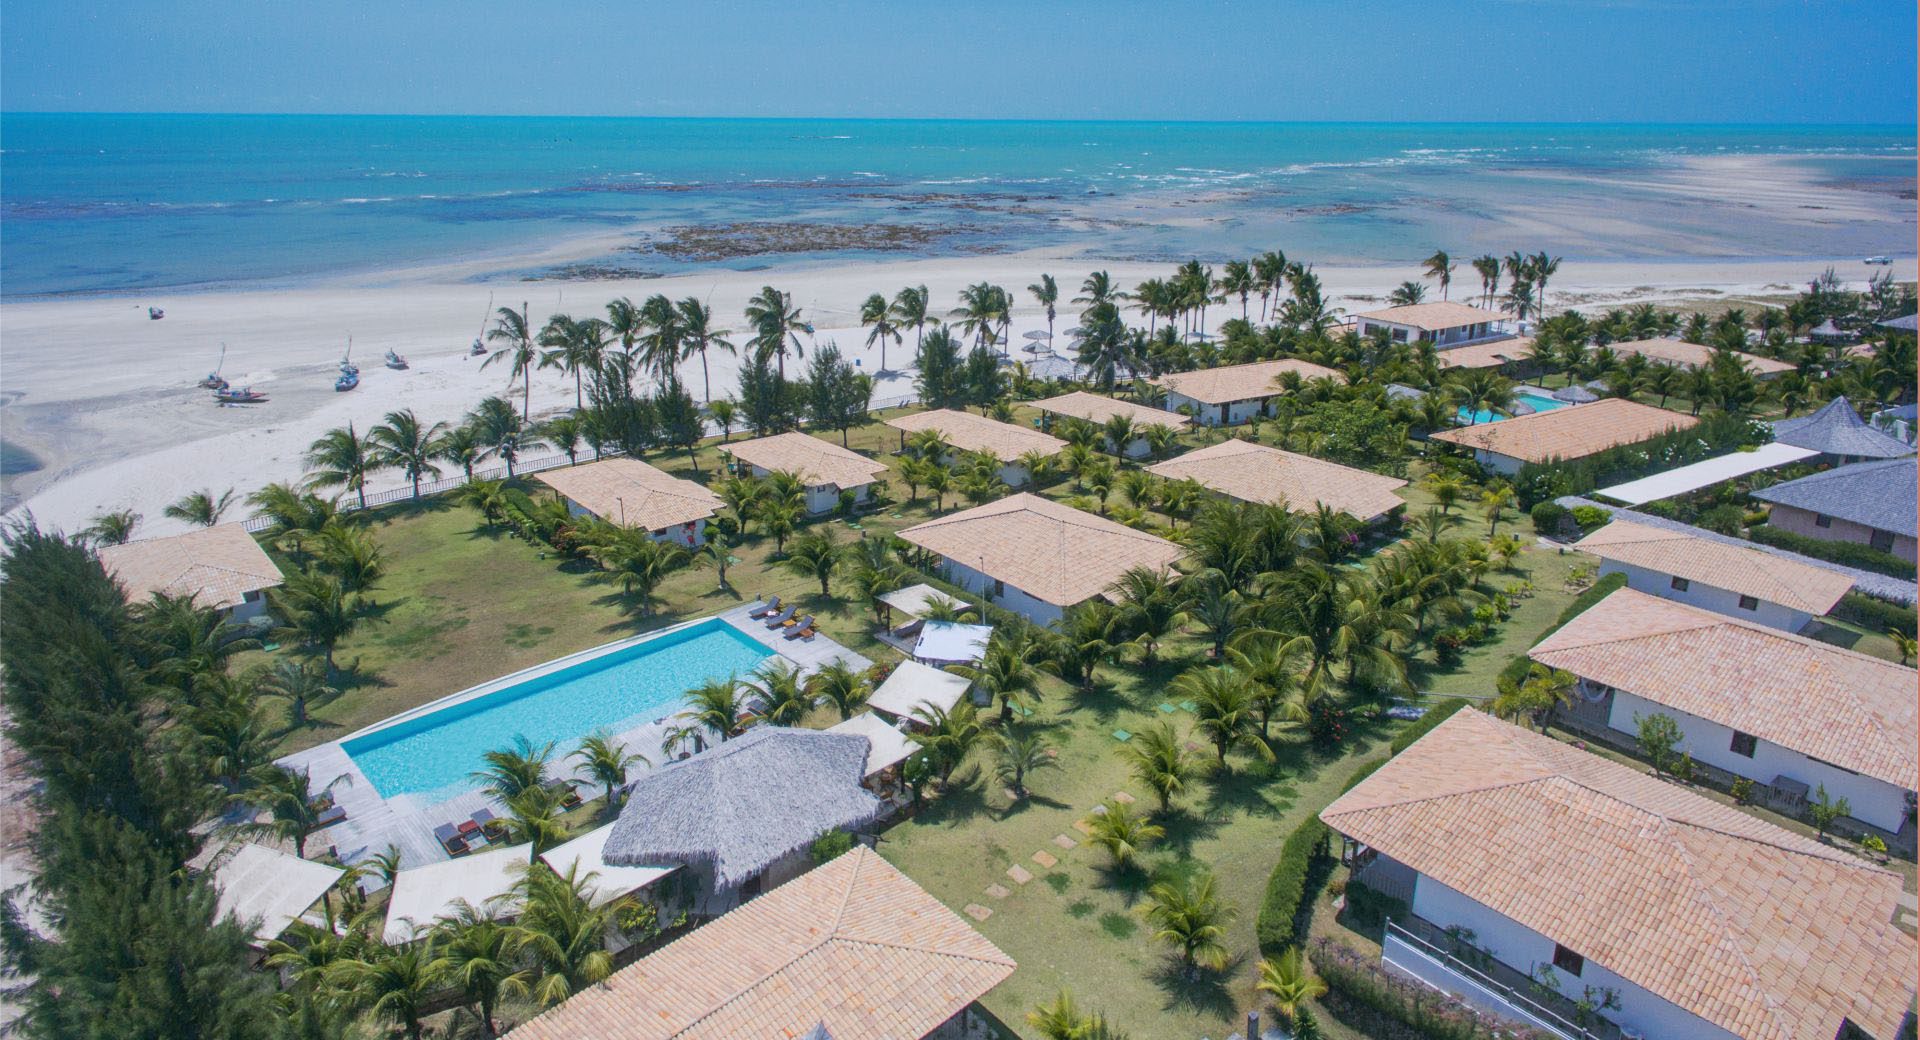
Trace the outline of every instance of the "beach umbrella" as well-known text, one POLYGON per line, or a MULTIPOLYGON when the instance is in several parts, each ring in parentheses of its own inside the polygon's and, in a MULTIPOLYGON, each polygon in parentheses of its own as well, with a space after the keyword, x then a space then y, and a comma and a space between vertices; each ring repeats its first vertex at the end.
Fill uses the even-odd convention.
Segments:
POLYGON ((1510 416, 1515 417, 1534 414, 1536 409, 1532 406, 1523 402, 1516 402, 1509 410, 1510 416))
POLYGON ((1052 338, 1050 334, 1044 330, 1033 330, 1024 334, 1024 338, 1031 341, 1048 340, 1052 338))
POLYGON ((1590 403, 1599 399, 1597 395, 1583 386, 1571 386, 1554 392, 1552 396, 1557 400, 1574 404, 1590 403))

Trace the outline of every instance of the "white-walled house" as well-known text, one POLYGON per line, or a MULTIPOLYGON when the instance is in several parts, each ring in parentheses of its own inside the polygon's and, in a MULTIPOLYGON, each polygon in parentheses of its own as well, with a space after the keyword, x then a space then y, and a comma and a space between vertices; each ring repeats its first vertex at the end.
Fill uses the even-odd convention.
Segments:
POLYGON ((1826 615, 1854 585, 1851 579, 1841 574, 1750 547, 1703 537, 1680 528, 1615 520, 1576 543, 1575 548, 1601 558, 1601 575, 1624 574, 1631 589, 1789 632, 1800 632, 1812 618, 1826 615))
POLYGON ((1904 890, 1898 874, 1576 747, 1467 709, 1458 712, 1324 809, 1319 817, 1343 839, 1342 857, 1354 870, 1347 891, 1366 886, 1396 900, 1382 943, 1383 968, 1442 990, 1502 1019, 1557 1028, 1562 1036, 1582 1037, 1574 1002, 1586 999, 1626 1037, 1797 1040, 1858 1035, 1893 1040, 1911 1013, 1915 945, 1891 922, 1904 890))
POLYGON ((1355 329, 1360 336, 1372 335, 1376 330, 1385 332, 1395 343, 1428 342, 1441 349, 1511 337, 1506 314, 1449 301, 1397 306, 1358 314, 1354 320, 1355 329))
MULTIPOLYGON (((1084 391, 1076 391, 1068 394, 1034 402, 1034 407, 1050 416, 1070 417, 1103 426, 1115 416, 1123 416, 1131 421, 1136 434, 1127 444, 1118 447, 1128 457, 1139 458, 1149 454, 1151 447, 1143 433, 1155 424, 1179 431, 1191 425, 1191 420, 1185 416, 1138 404, 1084 391)), ((1109 451, 1117 447, 1109 444, 1109 451)))
POLYGON ((191 598, 199 607, 216 609, 231 623, 244 623, 261 615, 266 609, 266 592, 283 584, 283 576, 273 561, 241 524, 233 523, 198 529, 183 534, 101 547, 97 556, 105 572, 123 588, 129 603, 142 603, 156 594, 191 598))
POLYGON ((706 523, 724 504, 722 499, 702 485, 675 477, 635 458, 617 457, 541 472, 534 478, 552 488, 567 504, 573 515, 590 515, 614 524, 648 531, 651 539, 692 548, 704 543, 706 523))
POLYGON ((1920 554, 1920 469, 1913 458, 1852 463, 1751 492, 1754 499, 1770 503, 1768 526, 1822 541, 1856 543, 1914 562, 1920 554))
MULTIPOLYGON (((1018 488, 1031 483, 1032 477, 1022 456, 1035 451, 1051 458, 1067 447, 1064 441, 1033 429, 1014 425, 960 410, 937 409, 903 415, 886 420, 886 424, 900 431, 901 449, 905 449, 909 435, 925 430, 935 430, 958 452, 977 452, 990 455, 999 461, 998 478, 1009 487, 1018 488)), ((940 462, 951 466, 953 459, 950 455, 940 462)))
POLYGON ((1189 415, 1194 421, 1206 426, 1237 425, 1268 414, 1270 402, 1284 392, 1275 383, 1283 373, 1294 373, 1307 380, 1319 378, 1339 379, 1341 374, 1330 368, 1295 359, 1283 359, 1165 374, 1151 381, 1165 392, 1164 410, 1189 415))
POLYGON ((1621 445, 1636 444, 1673 430, 1686 430, 1698 424, 1699 418, 1619 398, 1608 399, 1461 427, 1432 434, 1430 439, 1472 450, 1478 463, 1492 473, 1511 477, 1526 463, 1543 463, 1584 458, 1621 445))
POLYGON ((820 515, 837 510, 843 492, 852 491, 857 505, 869 501, 871 485, 888 471, 885 464, 829 441, 800 432, 790 432, 721 445, 719 451, 730 456, 757 478, 764 478, 777 471, 791 473, 806 485, 805 508, 810 515, 820 515))
POLYGON ((1403 510, 1407 502, 1396 493, 1407 481, 1244 440, 1229 439, 1148 467, 1147 471, 1170 481, 1192 479, 1207 489, 1239 501, 1283 506, 1294 512, 1312 513, 1320 504, 1367 524, 1378 523, 1403 510))
POLYGON ((1044 625, 1058 621, 1068 608, 1106 593, 1124 573, 1135 566, 1164 571, 1185 554, 1182 547, 1158 536, 1030 494, 1019 494, 906 528, 897 535, 909 543, 939 555, 943 577, 1002 608, 1044 625))
POLYGON ((1722 772, 1755 781, 1761 801, 1795 814, 1819 788, 1850 803, 1852 819, 1884 831, 1890 844, 1914 845, 1915 774, 1920 774, 1920 709, 1915 672, 1901 665, 1716 613, 1622 588, 1567 623, 1528 652, 1533 661, 1574 674, 1580 681, 1574 704, 1558 713, 1569 725, 1621 745, 1632 747, 1641 719, 1664 713, 1678 722, 1683 739, 1675 751, 1722 772))

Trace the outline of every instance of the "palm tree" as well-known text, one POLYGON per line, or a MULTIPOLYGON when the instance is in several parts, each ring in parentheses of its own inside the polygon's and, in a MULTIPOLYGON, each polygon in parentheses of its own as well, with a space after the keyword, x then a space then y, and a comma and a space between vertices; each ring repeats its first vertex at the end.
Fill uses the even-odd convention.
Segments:
POLYGON ((1039 281, 1028 286, 1028 291, 1044 309, 1047 320, 1048 343, 1052 344, 1057 304, 1059 300, 1059 286, 1051 274, 1042 273, 1039 281))
POLYGON ((533 446, 533 442, 522 439, 525 428, 524 418, 513 411, 509 402, 498 396, 483 399, 475 409, 466 416, 465 425, 473 431, 476 440, 485 447, 483 454, 497 455, 505 463, 509 479, 514 475, 514 467, 521 451, 533 446))
POLYGON ((1028 709, 1030 698, 1039 696, 1038 675, 1032 664, 1030 655, 1038 646, 1002 635, 1010 629, 1003 627, 997 630, 978 666, 954 665, 954 671, 972 680, 977 688, 986 695, 989 703, 997 699, 1000 704, 999 722, 1003 727, 1010 726, 1015 706, 1028 709))
POLYGON ((1498 485, 1483 492, 1481 497, 1483 512, 1489 523, 1489 539, 1495 534, 1501 514, 1505 507, 1514 497, 1514 491, 1512 487, 1504 485, 1498 485))
POLYGON ((1183 880, 1158 883, 1150 889, 1143 914, 1155 928, 1154 937, 1178 949, 1185 976, 1191 980, 1199 967, 1218 968, 1226 964, 1230 951, 1226 944, 1226 927, 1236 916, 1235 910, 1220 900, 1215 879, 1210 872, 1200 869, 1183 880))
POLYGON ((655 591, 668 575, 691 561, 691 555, 686 548, 672 543, 655 541, 647 531, 613 524, 595 526, 585 553, 603 569, 596 576, 597 580, 620 586, 623 595, 640 616, 645 617, 655 591))
POLYGON ((1521 716, 1527 716, 1545 734, 1554 708, 1572 705, 1577 679, 1571 673, 1533 662, 1524 681, 1503 688, 1488 707, 1495 716, 1516 720, 1521 716))
POLYGON ((490 910, 477 909, 464 900, 458 900, 451 918, 442 919, 433 930, 430 946, 435 956, 428 969, 431 976, 448 981, 472 1010, 480 1028, 480 1036, 489 1040, 499 1035, 494 1015, 502 1000, 526 996, 530 991, 531 973, 520 963, 513 930, 490 910))
POLYGON ((353 423, 346 427, 329 430, 310 445, 305 457, 305 464, 314 471, 307 476, 307 485, 317 488, 341 487, 357 494, 360 507, 366 509, 365 484, 370 471, 383 465, 376 461, 379 449, 371 436, 364 438, 358 435, 353 423))
POLYGON ((1472 260, 1471 265, 1481 279, 1483 302, 1490 306, 1499 281, 1501 262, 1498 257, 1488 254, 1472 260))
POLYGON ((433 463, 439 450, 438 438, 446 428, 446 422, 424 425, 411 409, 388 412, 383 422, 370 430, 366 442, 371 446, 369 464, 376 468, 399 468, 412 484, 414 498, 419 498, 422 476, 438 477, 441 471, 433 463))
POLYGON ((219 523, 221 517, 231 505, 235 497, 234 489, 229 489, 216 497, 210 489, 202 489, 191 493, 163 509, 163 515, 169 518, 181 520, 204 527, 212 527, 219 523))
POLYGON ((1547 285, 1551 276, 1557 272, 1561 262, 1560 257, 1551 257, 1543 251, 1534 255, 1529 263, 1530 279, 1537 288, 1536 306, 1543 314, 1547 301, 1547 285))
POLYGON ((481 459, 485 446, 479 439, 479 433, 471 424, 452 427, 441 436, 435 453, 437 458, 460 467, 469 483, 474 479, 474 467, 481 459))
POLYGON ((651 766, 651 761, 638 752, 630 752, 606 730, 598 730, 582 738, 576 749, 569 757, 578 759, 587 774, 605 787, 606 808, 604 813, 611 818, 619 809, 618 789, 626 784, 629 766, 636 765, 651 766))
POLYGON ((337 785, 354 783, 350 775, 342 774, 318 790, 314 790, 308 773, 283 768, 277 765, 267 765, 256 770, 244 799, 256 809, 267 814, 265 820, 245 825, 242 831, 293 843, 297 854, 304 858, 306 840, 320 828, 319 815, 324 810, 318 807, 337 785))
POLYGON ((951 709, 943 709, 935 705, 923 703, 914 708, 913 715, 922 728, 908 734, 910 739, 921 745, 932 760, 942 789, 947 787, 953 773, 982 736, 975 709, 969 700, 962 699, 951 709))
POLYGON ((1131 776, 1153 791, 1161 814, 1168 811, 1174 796, 1183 790, 1195 774, 1197 766, 1194 754, 1168 723, 1160 722, 1144 728, 1129 741, 1119 746, 1119 754, 1127 762, 1131 776))
POLYGON ((1028 793, 1026 782, 1032 773, 1041 769, 1058 767, 1054 749, 1037 734, 1020 734, 1003 732, 989 735, 988 740, 996 753, 996 777, 1010 789, 1016 802, 1024 800, 1028 793))
POLYGON ((776 656, 753 671, 751 684, 760 693, 760 706, 755 714, 761 720, 771 725, 789 727, 797 726, 814 707, 814 699, 800 680, 799 666, 785 663, 776 656))
POLYGON ((1088 839, 1107 851, 1115 866, 1125 866, 1133 862, 1146 847, 1165 836, 1165 828, 1137 815, 1132 806, 1115 800, 1108 800, 1090 817, 1088 839))
POLYGON ((523 422, 530 420, 530 386, 532 373, 540 361, 528 313, 528 305, 523 303, 522 311, 516 312, 509 307, 498 308, 493 326, 486 335, 488 342, 501 345, 482 362, 482 370, 498 361, 506 361, 510 368, 508 386, 516 379, 523 380, 523 407, 520 415, 523 422))
POLYGON ((515 889, 524 906, 512 928, 516 953, 530 959, 541 974, 534 988, 534 997, 542 1007, 560 1003, 573 994, 604 980, 613 970, 612 956, 606 948, 606 934, 612 922, 612 905, 595 908, 590 899, 592 872, 580 876, 577 864, 561 875, 535 860, 515 889))
POLYGON ((791 548, 779 565, 796 574, 819 581, 822 598, 830 598, 830 582, 833 574, 840 565, 844 555, 844 548, 836 542, 830 527, 816 527, 793 539, 791 548))
POLYGON ((411 1040, 422 1040, 422 1017, 429 1012, 431 1001, 440 987, 431 968, 431 952, 425 943, 411 943, 402 946, 380 947, 373 960, 347 960, 338 965, 335 974, 357 1003, 374 1016, 399 1024, 411 1040))
POLYGON ((529 848, 529 863, 536 862, 541 854, 566 840, 570 831, 564 819, 563 791, 553 787, 542 786, 528 789, 504 801, 509 815, 493 824, 506 832, 506 840, 512 844, 526 844, 529 848))
POLYGON ((281 618, 282 626, 274 631, 277 637, 298 640, 302 646, 322 649, 327 676, 338 675, 334 655, 339 642, 353 633, 364 620, 381 620, 362 597, 349 591, 339 577, 330 574, 303 572, 288 577, 282 586, 268 593, 275 614, 281 618))
POLYGON ((525 735, 517 735, 512 746, 482 753, 484 768, 469 774, 473 779, 481 782, 483 791, 491 796, 510 801, 528 791, 541 787, 548 780, 548 765, 555 747, 554 741, 536 747, 525 735))
POLYGON ((714 423, 720 425, 723 430, 723 443, 729 443, 731 431, 738 421, 736 403, 728 397, 708 402, 708 411, 714 423))
POLYGON ((1437 250, 1434 254, 1424 261, 1424 271, 1427 276, 1435 279, 1442 292, 1443 301, 1447 299, 1454 264, 1448 254, 1443 250, 1437 250))
POLYGON ((701 361, 703 377, 703 402, 713 405, 708 357, 710 351, 716 350, 732 355, 737 355, 737 347, 726 336, 725 331, 712 328, 713 316, 709 307, 696 297, 689 296, 676 306, 684 355, 690 357, 697 354, 701 361))
POLYGON ((1181 599, 1175 591, 1169 573, 1144 567, 1134 567, 1123 573, 1112 588, 1121 603, 1121 626, 1143 649, 1143 664, 1152 667, 1158 642, 1177 630, 1187 619, 1181 599))
POLYGON ((1309 1002, 1327 994, 1327 985, 1313 974, 1300 947, 1294 946, 1284 951, 1278 958, 1264 959, 1260 962, 1256 990, 1270 996, 1276 1009, 1290 1022, 1309 1002))
POLYGON ((1095 683, 1095 670, 1099 664, 1109 659, 1113 649, 1117 615, 1112 606, 1100 600, 1090 600, 1069 609, 1057 624, 1058 634, 1050 641, 1048 655, 1050 667, 1083 691, 1093 690, 1095 683))
POLYGON ((837 659, 820 668, 807 679, 807 689, 810 696, 833 705, 842 720, 848 719, 865 704, 871 690, 866 676, 842 660, 837 659))
POLYGON ((747 303, 745 310, 746 321, 756 330, 751 342, 760 358, 777 358, 779 375, 784 379, 784 363, 790 345, 796 356, 805 356, 798 336, 800 332, 812 333, 812 327, 803 320, 799 309, 792 304, 791 296, 767 285, 747 303))
POLYGON ((890 311, 897 327, 912 327, 916 333, 916 351, 923 343, 923 330, 929 319, 930 295, 926 285, 903 287, 895 296, 890 311))
POLYGON ((883 294, 876 293, 869 296, 862 305, 860 313, 860 325, 871 329, 866 342, 869 347, 878 344, 881 352, 880 373, 886 373, 886 348, 889 340, 898 345, 903 339, 888 301, 883 294))
POLYGON ((281 697, 288 701, 288 714, 294 727, 305 727, 308 722, 308 709, 313 702, 336 695, 339 691, 328 683, 326 673, 309 662, 283 659, 271 668, 261 672, 257 682, 257 689, 262 695, 281 697))
POLYGON ((1251 682, 1245 674, 1232 666, 1196 668, 1183 674, 1174 683, 1175 690, 1195 702, 1195 725, 1216 748, 1218 764, 1224 769, 1229 750, 1241 744, 1250 745, 1265 761, 1272 761, 1274 756, 1271 747, 1257 735, 1258 710, 1251 682))
POLYGON ((554 314, 538 335, 538 345, 548 348, 540 357, 537 367, 558 369, 574 378, 576 385, 576 411, 584 407, 582 372, 598 369, 605 346, 606 326, 597 319, 578 321, 567 315, 554 314))
POLYGON ((741 683, 733 675, 722 679, 710 680, 687 693, 687 708, 676 717, 692 728, 703 728, 718 734, 720 741, 724 742, 744 731, 746 723, 742 721, 747 714, 741 683))
POLYGON ((1897 628, 1888 628, 1888 635, 1894 641, 1901 656, 1901 663, 1905 665, 1915 660, 1917 652, 1920 652, 1920 640, 1897 628))
POLYGON ((142 516, 129 508, 96 514, 82 534, 96 546, 125 545, 131 538, 142 516))
POLYGON ((717 523, 710 523, 705 529, 705 540, 691 552, 692 564, 697 567, 711 566, 717 571, 718 588, 724 590, 729 588, 727 571, 731 563, 733 550, 738 547, 736 536, 730 529, 731 525, 724 526, 717 523))

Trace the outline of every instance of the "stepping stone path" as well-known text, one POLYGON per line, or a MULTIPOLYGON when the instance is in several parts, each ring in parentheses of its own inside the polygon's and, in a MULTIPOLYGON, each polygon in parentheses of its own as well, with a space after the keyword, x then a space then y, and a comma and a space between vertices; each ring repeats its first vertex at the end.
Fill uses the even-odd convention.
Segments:
POLYGON ((1060 834, 1055 836, 1052 840, 1054 844, 1064 850, 1070 850, 1077 847, 1078 843, 1071 837, 1064 834, 1060 834))
POLYGON ((1031 860, 1045 869, 1050 869, 1057 865, 1058 859, 1054 856, 1044 851, 1038 851, 1031 856, 1031 860))
POLYGON ((1003 899, 1010 895, 1010 890, 999 884, 995 883, 986 887, 984 891, 987 896, 996 899, 1003 899))
POLYGON ((966 914, 978 922, 983 922, 993 915, 994 911, 990 908, 979 904, 969 903, 963 909, 966 914))
POLYGON ((1130 805, 1136 802, 1136 798, 1126 791, 1118 791, 1111 796, 1113 801, 1123 805, 1130 805))
POLYGON ((1007 876, 1019 885, 1026 885, 1033 879, 1033 875, 1021 866, 1016 865, 1008 868, 1006 872, 1007 876))
POLYGON ((1093 829, 1091 823, 1087 820, 1083 819, 1074 821, 1073 828, 1083 834, 1090 836, 1093 829))

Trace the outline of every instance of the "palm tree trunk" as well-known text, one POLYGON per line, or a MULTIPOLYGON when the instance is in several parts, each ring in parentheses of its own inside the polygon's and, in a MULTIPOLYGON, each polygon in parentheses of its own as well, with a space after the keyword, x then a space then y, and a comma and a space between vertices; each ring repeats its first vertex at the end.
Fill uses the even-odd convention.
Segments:
POLYGON ((711 382, 706 349, 702 347, 699 352, 701 357, 703 376, 703 395, 706 403, 711 405, 711 382))

